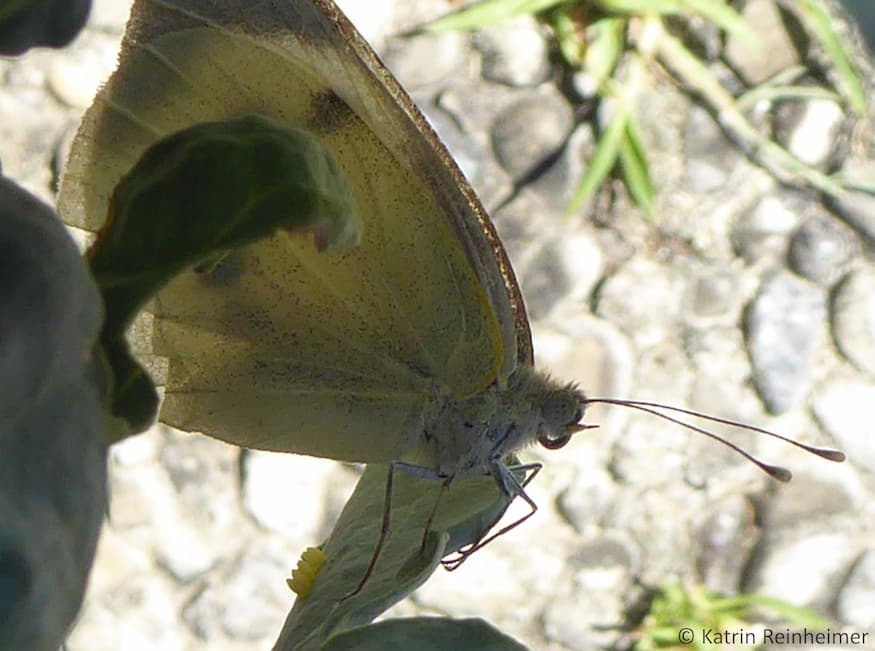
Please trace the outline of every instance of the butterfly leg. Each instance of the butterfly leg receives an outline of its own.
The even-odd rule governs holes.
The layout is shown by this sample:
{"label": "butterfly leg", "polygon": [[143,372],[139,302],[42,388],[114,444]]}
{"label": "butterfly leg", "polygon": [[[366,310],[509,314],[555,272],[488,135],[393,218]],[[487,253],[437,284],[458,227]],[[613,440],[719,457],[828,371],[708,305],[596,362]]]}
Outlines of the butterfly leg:
{"label": "butterfly leg", "polygon": [[[429,468],[398,461],[388,463],[387,475],[380,531],[375,549],[367,568],[358,585],[340,600],[343,601],[356,595],[360,592],[373,572],[383,547],[390,528],[391,510],[394,480],[394,472],[396,468],[416,477],[427,479],[442,479],[447,487],[451,479]],[[423,541],[423,549],[432,519],[437,510],[437,502],[428,521]],[[443,486],[441,495],[445,492]],[[438,497],[439,504],[441,496]]]}
{"label": "butterfly leg", "polygon": [[429,468],[403,462],[393,462],[395,466],[416,477],[424,479],[442,480],[440,491],[428,518],[424,529],[420,552],[422,553],[426,548],[428,534],[431,530],[431,526],[443,499],[448,490],[453,477],[444,475]]}
{"label": "butterfly leg", "polygon": [[388,466],[380,531],[376,546],[367,568],[358,585],[341,599],[341,602],[354,596],[360,592],[371,575],[381,552],[390,527],[390,518],[392,497],[394,480],[394,473],[395,463],[390,463]]}
{"label": "butterfly leg", "polygon": [[[537,510],[537,506],[527,494],[524,489],[534,478],[542,468],[542,464],[535,462],[508,467],[500,462],[493,464],[492,474],[498,484],[500,489],[509,499],[508,503],[484,530],[481,538],[465,548],[458,551],[456,557],[442,560],[442,565],[449,571],[453,571],[462,565],[473,553],[482,548],[498,537],[518,526],[531,517]],[[502,518],[516,496],[521,496],[530,508],[530,512],[486,538],[488,533]],[[513,474],[520,472],[527,473],[521,484]]]}

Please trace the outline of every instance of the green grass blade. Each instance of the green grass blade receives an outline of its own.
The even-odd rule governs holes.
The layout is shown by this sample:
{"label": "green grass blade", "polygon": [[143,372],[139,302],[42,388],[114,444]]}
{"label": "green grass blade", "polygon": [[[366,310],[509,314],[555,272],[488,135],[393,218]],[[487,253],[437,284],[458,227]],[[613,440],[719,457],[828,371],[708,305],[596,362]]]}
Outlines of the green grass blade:
{"label": "green grass blade", "polygon": [[654,14],[659,15],[694,14],[712,22],[724,31],[733,34],[744,41],[748,47],[759,48],[759,41],[755,32],[748,24],[743,17],[723,0],[596,0],[595,4],[605,12],[638,15]]}
{"label": "green grass blade", "polygon": [[599,139],[589,165],[569,205],[567,212],[571,213],[579,210],[586,200],[590,198],[598,187],[602,184],[616,164],[619,155],[621,142],[623,138],[628,117],[628,111],[622,107],[612,118],[607,128]]}
{"label": "green grass blade", "polygon": [[678,14],[684,10],[684,0],[594,0],[593,4],[606,13],[616,13],[636,15],[656,14],[663,15]]}
{"label": "green grass blade", "polygon": [[748,23],[739,13],[723,0],[684,0],[683,4],[687,6],[690,11],[710,21],[725,32],[733,35],[742,40],[747,47],[757,50],[760,48],[760,41],[755,32]]}
{"label": "green grass blade", "polygon": [[636,118],[630,113],[627,117],[624,133],[620,141],[619,157],[623,172],[624,183],[636,204],[649,216],[653,215],[656,192],[651,176],[640,126]]}
{"label": "green grass blade", "polygon": [[734,140],[744,144],[753,158],[784,182],[803,182],[831,196],[842,196],[843,190],[837,182],[818,170],[806,165],[778,144],[759,132],[738,109],[732,96],[719,82],[701,61],[685,48],[681,42],[670,34],[663,32],[658,41],[657,53],[660,61],[677,78],[700,97],[703,105],[709,107],[716,115],[721,125]]}
{"label": "green grass blade", "polygon": [[625,32],[628,20],[624,18],[609,17],[597,20],[590,25],[587,31],[592,33],[593,37],[586,50],[583,61],[583,68],[592,77],[599,88],[606,79],[612,75],[625,48]]}
{"label": "green grass blade", "polygon": [[462,30],[473,30],[487,25],[491,25],[523,15],[532,15],[554,7],[568,0],[481,0],[481,1],[463,8],[432,21],[423,26],[424,31],[432,32]]}
{"label": "green grass blade", "polygon": [[829,15],[816,0],[799,0],[798,5],[810,30],[814,33],[835,69],[843,87],[843,91],[852,110],[860,117],[866,114],[866,97],[861,80],[853,63],[847,51],[832,26],[832,21]]}
{"label": "green grass blade", "polygon": [[823,630],[829,627],[831,623],[815,612],[808,608],[789,603],[783,600],[764,595],[747,595],[750,606],[758,606],[769,610],[773,613],[778,615],[786,622],[819,630]]}
{"label": "green grass blade", "polygon": [[785,86],[767,85],[762,85],[754,88],[740,96],[736,101],[736,108],[742,112],[750,110],[760,101],[768,101],[772,102],[779,101],[812,99],[831,100],[837,103],[841,103],[841,97],[836,93],[825,88],[814,86],[807,86],[789,85]]}
{"label": "green grass blade", "polygon": [[570,11],[556,10],[549,15],[549,24],[564,60],[571,66],[575,68],[581,67],[591,46],[587,44],[587,39],[583,31],[583,27]]}

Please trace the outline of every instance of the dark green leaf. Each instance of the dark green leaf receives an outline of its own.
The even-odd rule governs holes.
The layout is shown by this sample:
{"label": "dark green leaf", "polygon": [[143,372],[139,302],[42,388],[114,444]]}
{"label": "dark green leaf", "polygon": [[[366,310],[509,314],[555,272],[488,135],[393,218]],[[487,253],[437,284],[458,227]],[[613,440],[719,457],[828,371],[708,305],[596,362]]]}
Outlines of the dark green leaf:
{"label": "dark green leaf", "polygon": [[487,525],[506,508],[507,500],[499,492],[493,479],[485,477],[454,482],[442,499],[423,552],[422,545],[427,521],[440,491],[441,482],[416,478],[401,470],[395,471],[389,533],[373,572],[359,593],[344,599],[360,582],[374,554],[382,519],[387,465],[369,465],[329,537],[322,548],[327,559],[307,596],[296,601],[275,647],[275,651],[318,649],[324,641],[337,632],[365,624],[425,582],[437,566],[442,556],[453,550],[447,547],[449,540],[457,548],[477,540]]}
{"label": "dark green leaf", "polygon": [[50,208],[13,183],[0,176],[0,348],[0,524],[0,650],[57,651],[81,604],[105,511],[106,469],[105,429],[109,425],[106,409],[108,378],[97,344],[102,318],[99,293],[72,239]]}
{"label": "dark green leaf", "polygon": [[133,432],[140,431],[154,418],[155,393],[143,369],[129,355],[121,339],[137,313],[164,284],[188,267],[213,263],[232,249],[271,235],[279,229],[302,234],[313,233],[318,247],[324,249],[356,243],[361,227],[354,213],[350,190],[327,149],[312,135],[260,116],[246,116],[222,122],[200,124],[170,136],[150,147],[114,190],[107,222],[89,253],[92,270],[103,295],[107,316],[102,337],[117,379],[117,393],[113,400],[114,413],[128,422]]}
{"label": "dark green leaf", "polygon": [[89,15],[91,0],[4,0],[0,5],[0,55],[18,55],[33,47],[45,46],[58,48],[67,45],[77,35],[84,25]]}
{"label": "dark green leaf", "polygon": [[445,651],[449,649],[456,651],[525,651],[525,647],[481,619],[465,619],[459,620],[431,617],[416,617],[418,618],[393,619],[350,630],[333,637],[322,647],[323,651]]}

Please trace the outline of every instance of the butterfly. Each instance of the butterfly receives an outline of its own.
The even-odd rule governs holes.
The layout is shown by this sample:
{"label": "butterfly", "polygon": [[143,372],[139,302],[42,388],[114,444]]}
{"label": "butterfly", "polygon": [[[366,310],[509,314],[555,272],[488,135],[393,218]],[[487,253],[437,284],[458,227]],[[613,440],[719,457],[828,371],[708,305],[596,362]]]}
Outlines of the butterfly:
{"label": "butterfly", "polygon": [[[115,187],[149,147],[163,137],[201,123],[256,114],[315,135],[332,154],[348,182],[363,228],[359,244],[330,254],[318,250],[313,241],[283,232],[227,253],[218,263],[181,273],[157,294],[150,308],[152,327],[134,346],[161,363],[152,368],[165,393],[159,419],[181,429],[199,431],[240,446],[389,466],[378,547],[356,589],[360,590],[373,569],[387,533],[394,471],[441,486],[441,495],[460,481],[490,477],[503,501],[482,520],[462,550],[462,557],[481,546],[508,502],[519,497],[536,510],[524,487],[539,464],[514,465],[509,456],[530,443],[557,450],[589,426],[581,423],[588,405],[606,401],[651,411],[653,404],[588,398],[573,384],[554,380],[534,367],[531,333],[520,289],[507,255],[482,204],[416,106],[331,0],[272,1],[136,0],[123,44],[120,65],[83,118],[60,189],[59,211],[67,223],[98,232]],[[439,500],[427,516],[425,531],[436,528],[443,508]],[[786,479],[787,471],[755,461],[774,476]],[[838,453],[808,448],[828,458]]]}

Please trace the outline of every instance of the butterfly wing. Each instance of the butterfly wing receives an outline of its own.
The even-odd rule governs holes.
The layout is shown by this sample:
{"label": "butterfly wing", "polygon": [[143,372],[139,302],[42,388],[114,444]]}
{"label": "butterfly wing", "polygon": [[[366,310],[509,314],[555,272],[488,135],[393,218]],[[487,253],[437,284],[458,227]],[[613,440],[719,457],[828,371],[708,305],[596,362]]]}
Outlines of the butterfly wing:
{"label": "butterfly wing", "polygon": [[119,66],[83,120],[61,189],[60,212],[69,223],[96,230],[104,218],[109,197],[117,182],[152,142],[190,125],[256,112],[314,133],[333,152],[351,187],[364,227],[361,245],[341,253],[317,253],[311,242],[282,233],[231,253],[209,272],[186,272],[171,282],[154,300],[153,353],[168,360],[161,420],[185,429],[202,431],[240,445],[361,461],[396,460],[420,435],[424,406],[437,390],[461,399],[508,375],[519,359],[530,362],[531,350],[527,322],[507,258],[480,203],[413,103],[331,2],[206,2],[202,0],[137,0],[127,30]]}

